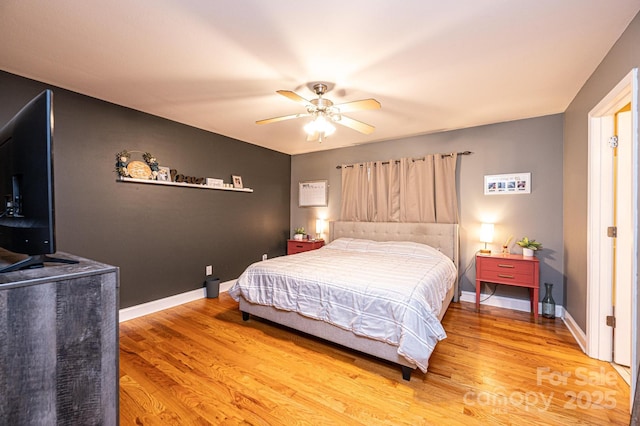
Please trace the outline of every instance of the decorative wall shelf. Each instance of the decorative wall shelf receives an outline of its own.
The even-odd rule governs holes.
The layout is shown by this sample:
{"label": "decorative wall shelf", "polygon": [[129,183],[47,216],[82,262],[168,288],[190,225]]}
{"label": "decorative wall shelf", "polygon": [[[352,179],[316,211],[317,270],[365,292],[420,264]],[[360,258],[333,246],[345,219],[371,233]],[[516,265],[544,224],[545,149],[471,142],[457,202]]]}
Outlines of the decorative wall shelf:
{"label": "decorative wall shelf", "polygon": [[203,189],[216,190],[230,191],[241,192],[247,192],[252,193],[254,189],[250,188],[239,188],[217,187],[210,186],[199,184],[193,184],[181,182],[163,181],[150,180],[144,179],[140,179],[124,177],[120,177],[116,180],[122,182],[149,184],[170,186],[187,187]]}

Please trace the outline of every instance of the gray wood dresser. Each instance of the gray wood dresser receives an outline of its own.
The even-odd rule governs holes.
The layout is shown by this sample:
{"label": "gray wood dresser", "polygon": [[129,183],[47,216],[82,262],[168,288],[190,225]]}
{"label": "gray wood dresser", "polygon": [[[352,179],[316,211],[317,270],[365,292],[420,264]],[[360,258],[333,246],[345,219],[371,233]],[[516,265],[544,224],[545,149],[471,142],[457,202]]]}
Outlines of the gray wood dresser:
{"label": "gray wood dresser", "polygon": [[[56,257],[78,260],[77,264],[66,265],[52,264],[42,268],[0,274],[0,424],[5,425],[115,425],[119,424],[118,405],[119,378],[118,373],[118,331],[119,271],[117,267],[62,253],[56,253]],[[9,253],[0,249],[0,266],[15,261]]]}

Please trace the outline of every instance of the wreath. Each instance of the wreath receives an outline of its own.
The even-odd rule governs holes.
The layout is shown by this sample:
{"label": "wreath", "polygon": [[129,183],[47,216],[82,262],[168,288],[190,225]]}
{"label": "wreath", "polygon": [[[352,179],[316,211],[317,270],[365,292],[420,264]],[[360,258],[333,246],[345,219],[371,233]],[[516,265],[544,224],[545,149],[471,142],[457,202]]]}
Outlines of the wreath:
{"label": "wreath", "polygon": [[148,166],[151,168],[152,172],[154,174],[154,178],[157,174],[159,170],[159,164],[156,158],[149,153],[150,152],[146,152],[143,154],[143,158]]}
{"label": "wreath", "polygon": [[[130,151],[124,150],[117,153],[116,156],[115,170],[118,175],[122,177],[146,178],[154,180],[157,178],[159,168],[159,164],[156,158],[151,153],[147,152],[142,153],[143,163],[139,161],[131,161],[131,152],[142,152],[140,151]],[[141,172],[140,170],[142,166],[143,170]]]}
{"label": "wreath", "polygon": [[126,150],[116,153],[116,166],[115,170],[118,175],[122,177],[128,177],[129,173],[127,169],[127,166],[130,160],[131,154]]}

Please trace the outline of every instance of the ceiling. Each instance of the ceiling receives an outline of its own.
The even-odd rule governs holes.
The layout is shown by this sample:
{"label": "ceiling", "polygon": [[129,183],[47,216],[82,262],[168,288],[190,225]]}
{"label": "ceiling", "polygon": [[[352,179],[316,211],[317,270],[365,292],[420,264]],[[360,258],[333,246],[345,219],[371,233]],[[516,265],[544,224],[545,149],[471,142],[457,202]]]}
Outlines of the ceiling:
{"label": "ceiling", "polygon": [[[638,11],[640,0],[421,0],[325,0],[321,2],[273,0],[212,1],[204,0],[111,0],[107,1],[65,0],[1,0],[0,5],[0,69],[281,152],[296,154],[563,112]],[[314,97],[306,83],[325,80],[336,85],[325,97],[337,104],[371,97],[383,104],[380,110],[352,112],[346,115],[377,127],[370,136],[342,126],[322,143],[305,141],[303,118],[256,126],[255,121],[276,116],[306,112],[303,106],[277,94],[276,90],[293,90],[308,100]]]}

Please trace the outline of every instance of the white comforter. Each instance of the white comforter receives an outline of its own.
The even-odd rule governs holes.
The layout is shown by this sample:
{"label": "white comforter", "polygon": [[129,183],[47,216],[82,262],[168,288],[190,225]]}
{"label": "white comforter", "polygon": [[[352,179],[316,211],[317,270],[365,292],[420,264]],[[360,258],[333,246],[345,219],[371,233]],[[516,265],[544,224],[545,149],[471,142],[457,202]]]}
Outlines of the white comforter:
{"label": "white comforter", "polygon": [[341,238],[317,250],[275,258],[250,265],[228,292],[237,302],[243,297],[249,302],[297,312],[305,316],[324,321],[351,331],[356,334],[383,341],[398,347],[398,354],[415,363],[425,373],[429,358],[437,342],[447,336],[437,317],[446,293],[455,281],[457,272],[452,261],[434,248],[421,244],[409,242],[379,242],[347,238]]}

